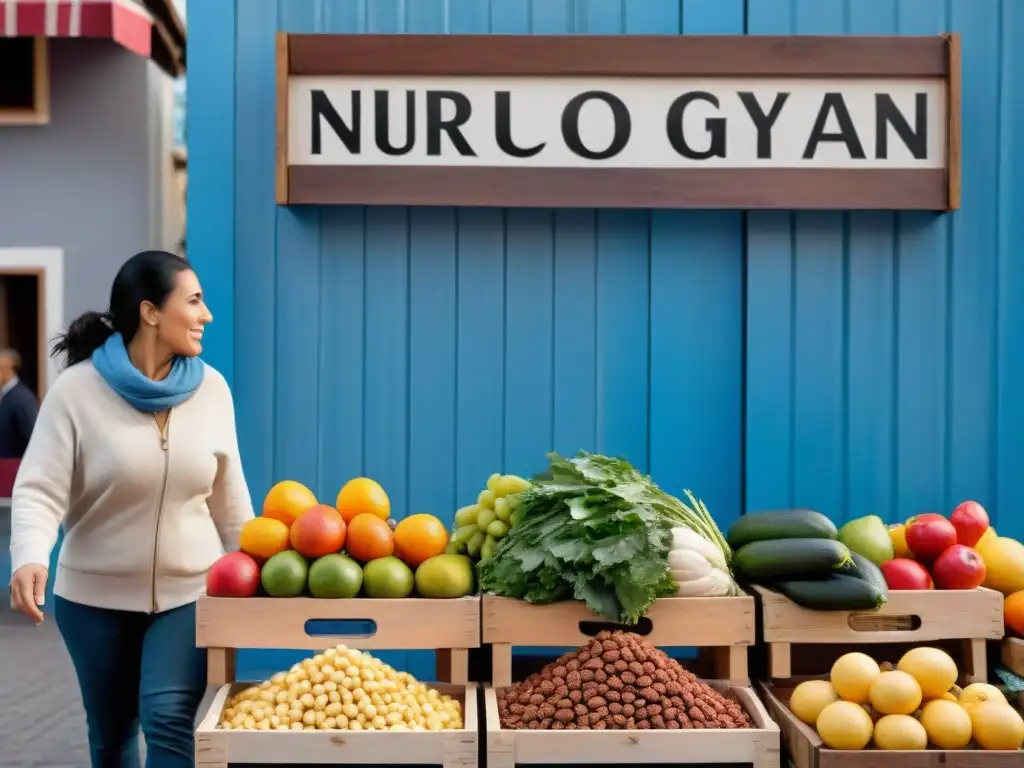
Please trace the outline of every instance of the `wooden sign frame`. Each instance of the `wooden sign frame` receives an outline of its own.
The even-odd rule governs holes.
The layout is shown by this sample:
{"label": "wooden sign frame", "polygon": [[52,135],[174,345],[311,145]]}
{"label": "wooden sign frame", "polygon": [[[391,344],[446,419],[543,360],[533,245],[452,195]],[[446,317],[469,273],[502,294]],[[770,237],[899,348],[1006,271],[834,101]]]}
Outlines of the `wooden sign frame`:
{"label": "wooden sign frame", "polygon": [[[958,34],[931,36],[718,36],[342,35],[278,33],[277,40],[277,116],[276,199],[279,204],[435,205],[522,207],[557,207],[905,210],[953,211],[960,207],[961,161],[961,48]],[[762,78],[934,78],[946,82],[946,167],[921,169],[779,168],[483,167],[376,165],[289,165],[287,151],[289,78],[294,75],[418,76],[534,76]]]}

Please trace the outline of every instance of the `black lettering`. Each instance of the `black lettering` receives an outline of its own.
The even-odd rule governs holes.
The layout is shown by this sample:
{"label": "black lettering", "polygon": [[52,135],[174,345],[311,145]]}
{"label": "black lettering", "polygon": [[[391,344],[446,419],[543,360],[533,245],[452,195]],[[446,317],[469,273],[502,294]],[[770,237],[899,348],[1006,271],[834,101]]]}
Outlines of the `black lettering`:
{"label": "black lettering", "polygon": [[752,92],[739,92],[738,95],[753,123],[757,132],[757,159],[772,159],[772,128],[790,94],[786,92],[778,92],[770,109],[766,115]]}
{"label": "black lettering", "polygon": [[703,101],[719,109],[719,99],[709,92],[695,91],[685,93],[672,102],[668,111],[666,124],[667,136],[674,150],[681,156],[695,160],[704,160],[713,157],[726,157],[726,119],[719,117],[706,119],[705,126],[711,138],[710,144],[707,150],[699,151],[692,149],[686,140],[683,129],[683,119],[686,108],[695,101]]}
{"label": "black lettering", "polygon": [[[603,160],[611,158],[620,153],[628,143],[631,135],[631,117],[625,104],[616,95],[603,91],[589,91],[578,95],[570,100],[563,111],[561,126],[563,138],[568,148],[577,156],[592,160]],[[608,147],[600,151],[591,150],[583,144],[579,130],[579,117],[583,106],[590,100],[600,100],[610,107],[614,125],[613,137]]]}
{"label": "black lettering", "polygon": [[[852,159],[865,159],[866,155],[841,92],[830,92],[825,94],[809,138],[803,154],[803,159],[813,159],[817,150],[818,144],[825,141],[845,143]],[[829,115],[834,111],[839,127],[839,131],[826,133],[825,128]]]}
{"label": "black lettering", "polygon": [[351,92],[352,126],[346,125],[323,90],[315,89],[311,91],[312,130],[311,143],[313,155],[321,154],[322,150],[321,117],[327,121],[328,125],[350,153],[355,154],[360,153],[361,139],[361,92],[356,90]]}
{"label": "black lettering", "polygon": [[[438,157],[441,153],[441,133],[446,133],[452,144],[462,156],[476,156],[475,152],[460,131],[460,127],[468,121],[472,112],[471,103],[465,95],[456,91],[427,91],[426,98],[427,155]],[[442,101],[452,101],[455,106],[455,116],[448,120],[442,119]]]}
{"label": "black lettering", "polygon": [[380,151],[390,156],[400,156],[409,153],[415,144],[415,90],[406,90],[406,137],[404,145],[397,147],[391,144],[390,138],[389,101],[389,92],[384,90],[378,90],[374,92],[375,104],[375,143]]}
{"label": "black lettering", "polygon": [[495,128],[498,146],[507,155],[519,158],[526,158],[534,156],[544,149],[546,141],[530,148],[521,148],[517,146],[511,136],[511,95],[509,91],[497,91],[495,95],[496,123]]}
{"label": "black lettering", "polygon": [[889,94],[875,93],[876,115],[876,159],[888,159],[888,125],[892,126],[904,144],[915,159],[924,160],[927,156],[927,94],[918,92],[915,96],[915,127],[911,128],[906,118],[896,105]]}

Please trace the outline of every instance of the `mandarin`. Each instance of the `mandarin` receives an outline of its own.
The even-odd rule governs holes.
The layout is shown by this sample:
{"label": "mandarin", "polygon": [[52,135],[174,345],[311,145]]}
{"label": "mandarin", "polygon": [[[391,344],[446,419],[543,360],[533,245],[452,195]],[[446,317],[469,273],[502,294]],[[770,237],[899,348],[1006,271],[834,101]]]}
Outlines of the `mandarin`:
{"label": "mandarin", "polygon": [[386,521],[373,514],[365,513],[354,516],[349,522],[346,534],[346,550],[349,555],[360,562],[365,563],[375,559],[391,556],[394,552],[394,534]]}
{"label": "mandarin", "polygon": [[318,504],[318,500],[309,488],[295,481],[285,480],[274,485],[270,490],[265,498],[263,506],[263,516],[281,521],[287,526],[291,525],[299,515]]}
{"label": "mandarin", "polygon": [[335,505],[347,523],[360,514],[371,514],[385,521],[390,517],[390,501],[382,486],[374,480],[364,477],[359,477],[348,481],[341,489],[337,497]]}
{"label": "mandarin", "polygon": [[436,516],[421,513],[412,515],[398,522],[394,532],[395,546],[395,554],[410,567],[415,568],[430,558],[443,553],[448,542],[448,532],[443,523]]}

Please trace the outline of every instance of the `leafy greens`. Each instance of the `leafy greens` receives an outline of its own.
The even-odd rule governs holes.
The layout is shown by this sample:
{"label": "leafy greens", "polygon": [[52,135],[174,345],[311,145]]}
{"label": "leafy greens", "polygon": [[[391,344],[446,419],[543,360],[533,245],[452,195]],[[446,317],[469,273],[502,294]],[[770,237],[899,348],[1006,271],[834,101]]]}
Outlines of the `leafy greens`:
{"label": "leafy greens", "polygon": [[677,587],[666,562],[672,545],[672,527],[684,526],[696,532],[721,549],[728,562],[732,553],[703,504],[687,492],[693,508],[659,489],[652,480],[622,460],[584,452],[569,460],[555,453],[548,454],[549,470],[532,479],[533,486],[515,497],[517,523],[509,535],[500,542],[493,556],[478,565],[482,591],[541,604],[574,598],[583,601],[595,613],[611,621],[635,625],[657,598],[675,595]]}

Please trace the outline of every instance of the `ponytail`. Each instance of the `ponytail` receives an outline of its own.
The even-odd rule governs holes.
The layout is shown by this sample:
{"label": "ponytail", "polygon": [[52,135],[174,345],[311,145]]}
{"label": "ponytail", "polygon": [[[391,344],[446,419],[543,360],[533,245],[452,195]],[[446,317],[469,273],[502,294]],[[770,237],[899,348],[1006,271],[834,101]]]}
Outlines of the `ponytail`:
{"label": "ponytail", "polygon": [[64,356],[65,367],[69,367],[90,358],[93,352],[107,341],[115,333],[107,315],[99,312],[89,311],[76,318],[69,326],[66,332],[57,337],[51,352],[51,357]]}

